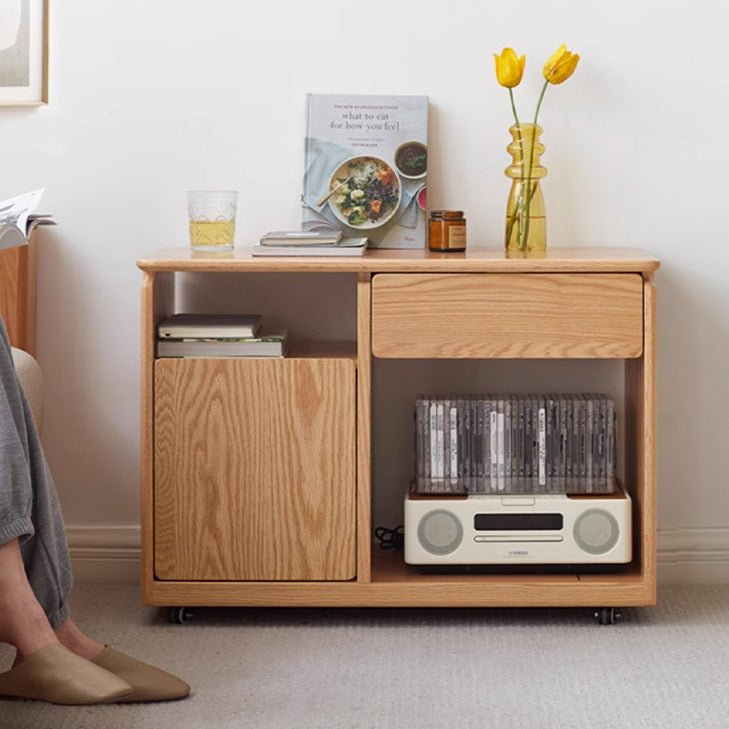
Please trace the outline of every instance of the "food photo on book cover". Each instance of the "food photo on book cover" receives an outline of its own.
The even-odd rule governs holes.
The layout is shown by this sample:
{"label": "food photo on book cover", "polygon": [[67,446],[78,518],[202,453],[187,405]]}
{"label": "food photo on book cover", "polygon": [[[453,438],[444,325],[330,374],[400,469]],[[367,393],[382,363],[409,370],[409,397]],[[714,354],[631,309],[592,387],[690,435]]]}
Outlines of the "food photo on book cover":
{"label": "food photo on book cover", "polygon": [[368,237],[370,248],[423,248],[426,243],[426,204],[428,101],[427,96],[398,96],[309,94],[307,98],[307,126],[305,144],[305,167],[302,198],[302,229],[309,230],[328,228],[341,231],[348,237]]}

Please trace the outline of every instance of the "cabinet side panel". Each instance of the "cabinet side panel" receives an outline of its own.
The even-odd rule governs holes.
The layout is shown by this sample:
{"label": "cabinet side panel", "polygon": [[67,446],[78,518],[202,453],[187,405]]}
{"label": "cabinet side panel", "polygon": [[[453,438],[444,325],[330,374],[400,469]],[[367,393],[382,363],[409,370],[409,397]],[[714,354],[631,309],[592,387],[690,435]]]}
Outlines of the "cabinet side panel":
{"label": "cabinet side panel", "polygon": [[644,284],[644,352],[642,358],[626,361],[626,373],[625,390],[626,397],[625,420],[626,481],[634,500],[634,552],[639,564],[645,585],[651,591],[646,604],[654,604],[656,596],[656,578],[657,486],[656,482],[655,349],[655,285],[647,280]]}
{"label": "cabinet side panel", "polygon": [[158,579],[211,580],[345,580],[355,577],[355,365],[350,359],[240,359],[158,359],[155,366],[155,566]]}
{"label": "cabinet side panel", "polygon": [[153,415],[154,391],[153,385],[156,330],[159,323],[174,311],[174,274],[170,272],[154,273],[145,272],[141,293],[141,319],[140,323],[141,341],[140,383],[141,387],[140,462],[141,570],[142,599],[146,604],[150,600],[152,583],[154,579],[153,503],[154,463],[154,419]]}
{"label": "cabinet side panel", "polygon": [[409,358],[626,358],[641,356],[643,336],[643,301],[642,278],[637,274],[532,274],[379,274],[374,277],[372,291],[372,328],[373,354],[378,357]]}
{"label": "cabinet side panel", "polygon": [[371,576],[372,523],[371,510],[371,462],[372,458],[371,435],[371,296],[371,278],[369,274],[361,274],[358,280],[357,299],[357,317],[358,325],[357,348],[358,367],[357,376],[357,576],[359,582],[370,582]]}

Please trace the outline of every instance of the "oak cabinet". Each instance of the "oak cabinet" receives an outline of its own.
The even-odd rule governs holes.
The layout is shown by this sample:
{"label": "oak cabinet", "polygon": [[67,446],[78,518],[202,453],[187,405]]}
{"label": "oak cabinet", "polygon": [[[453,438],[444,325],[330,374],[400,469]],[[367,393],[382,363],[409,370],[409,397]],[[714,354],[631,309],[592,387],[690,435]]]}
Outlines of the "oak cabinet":
{"label": "oak cabinet", "polygon": [[[621,606],[654,604],[656,596],[655,297],[653,274],[660,262],[643,252],[627,249],[551,249],[543,258],[509,258],[499,249],[476,249],[454,255],[423,251],[368,251],[363,258],[254,258],[244,249],[225,256],[208,257],[181,249],[163,251],[142,260],[142,411],[141,464],[142,584],[143,602],[152,605],[414,606]],[[373,402],[377,358],[403,360],[403,368],[428,360],[562,360],[611,359],[623,368],[624,481],[633,501],[633,561],[612,574],[425,574],[405,564],[400,553],[382,551],[372,544],[372,511],[377,489],[392,488],[404,496],[407,483],[372,483],[374,413],[383,403]],[[200,274],[205,277],[294,275],[305,290],[307,275],[344,275],[340,289],[356,309],[350,341],[296,342],[285,359],[156,359],[156,326],[176,309],[179,279]],[[327,301],[327,310],[337,316],[337,301]]]}

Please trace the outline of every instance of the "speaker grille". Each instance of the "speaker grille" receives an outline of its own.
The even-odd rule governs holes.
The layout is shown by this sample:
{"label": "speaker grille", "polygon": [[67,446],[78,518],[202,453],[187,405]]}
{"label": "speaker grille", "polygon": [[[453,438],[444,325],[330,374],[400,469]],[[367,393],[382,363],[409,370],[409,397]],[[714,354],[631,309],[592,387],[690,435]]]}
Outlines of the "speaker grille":
{"label": "speaker grille", "polygon": [[618,541],[620,534],[618,522],[612,514],[602,509],[589,509],[580,515],[574,524],[574,537],[578,546],[586,552],[596,555],[603,554],[612,549]]}
{"label": "speaker grille", "polygon": [[418,527],[418,538],[421,545],[427,552],[437,555],[446,555],[456,550],[463,540],[463,529],[459,519],[451,512],[444,509],[436,509],[425,514],[420,521]]}

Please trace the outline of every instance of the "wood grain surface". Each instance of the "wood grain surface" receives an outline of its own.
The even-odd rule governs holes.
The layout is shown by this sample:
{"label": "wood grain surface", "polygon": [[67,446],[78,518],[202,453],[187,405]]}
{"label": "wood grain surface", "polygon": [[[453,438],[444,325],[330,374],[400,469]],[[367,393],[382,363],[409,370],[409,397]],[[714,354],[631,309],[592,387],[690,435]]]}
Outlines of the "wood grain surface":
{"label": "wood grain surface", "polygon": [[372,580],[368,584],[357,581],[320,583],[294,582],[155,582],[152,592],[152,605],[202,605],[374,607],[457,607],[636,606],[653,604],[655,600],[653,587],[634,565],[614,574],[455,574],[447,575],[425,574],[403,563],[401,554],[377,549],[373,555]]}
{"label": "wood grain surface", "polygon": [[374,356],[396,358],[560,358],[637,357],[642,353],[643,323],[642,278],[635,274],[378,274],[373,279],[372,302],[372,347]]}
{"label": "wood grain surface", "polygon": [[372,505],[372,442],[371,425],[372,421],[371,346],[371,278],[369,274],[359,274],[357,286],[357,332],[358,340],[357,417],[357,580],[362,583],[368,583],[371,577]]}
{"label": "wood grain surface", "polygon": [[140,324],[141,340],[140,384],[141,390],[140,455],[140,512],[141,534],[141,583],[142,599],[148,602],[154,580],[154,452],[155,448],[154,433],[154,368],[157,328],[160,322],[174,312],[175,286],[175,277],[173,272],[144,272],[141,294],[141,320]]}
{"label": "wood grain surface", "polygon": [[659,260],[644,251],[628,248],[552,247],[545,253],[536,255],[508,254],[500,247],[471,247],[464,253],[437,253],[422,249],[395,250],[389,249],[368,249],[362,257],[252,257],[249,247],[239,246],[232,253],[213,255],[191,251],[187,248],[164,249],[137,261],[138,268],[148,271],[222,271],[350,272],[365,273],[388,272],[517,272],[625,272],[650,273],[658,268]]}
{"label": "wood grain surface", "polygon": [[625,373],[625,431],[626,481],[634,501],[633,523],[634,527],[634,560],[638,562],[646,581],[653,589],[651,605],[655,602],[657,575],[657,477],[656,448],[656,368],[655,351],[656,343],[655,320],[655,307],[656,291],[653,283],[645,281],[644,290],[645,324],[645,341],[643,357],[633,360],[626,360]]}
{"label": "wood grain surface", "polygon": [[350,359],[235,359],[162,359],[155,362],[155,568],[158,579],[215,580],[348,580],[355,576],[355,365]]}
{"label": "wood grain surface", "polygon": [[36,355],[36,312],[37,290],[37,231],[33,231],[28,245],[0,250],[0,316],[4,320],[12,345]]}

